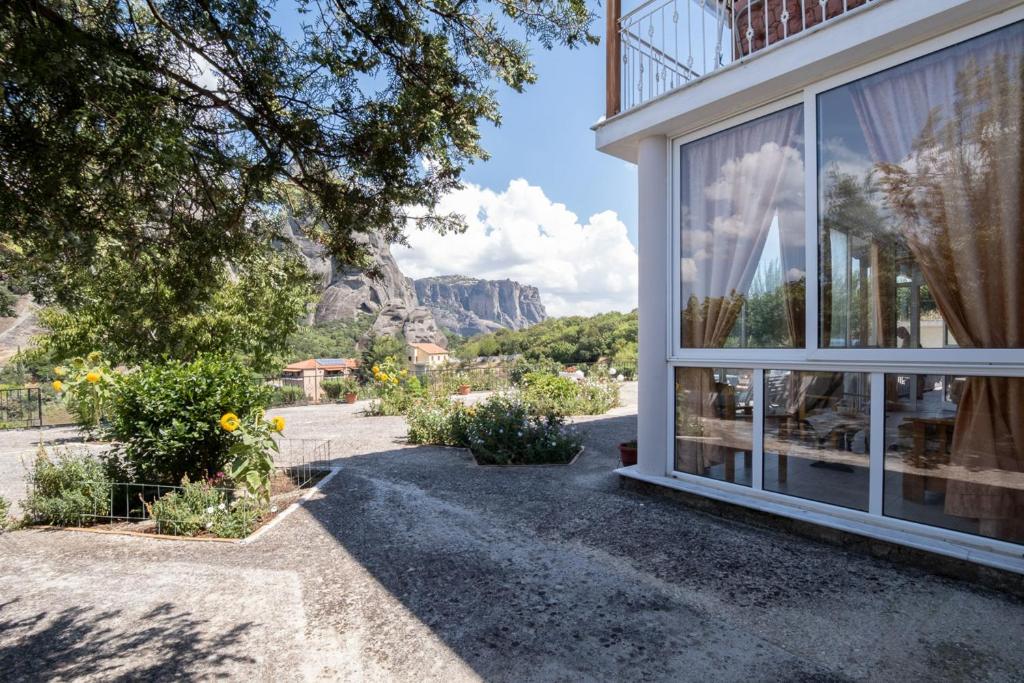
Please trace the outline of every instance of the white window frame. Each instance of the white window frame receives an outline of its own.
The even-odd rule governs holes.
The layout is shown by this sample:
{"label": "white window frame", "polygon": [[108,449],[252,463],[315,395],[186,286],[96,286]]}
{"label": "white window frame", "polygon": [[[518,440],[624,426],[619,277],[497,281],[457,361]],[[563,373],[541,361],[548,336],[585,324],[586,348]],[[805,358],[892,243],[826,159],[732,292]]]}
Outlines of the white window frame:
{"label": "white window frame", "polygon": [[[672,486],[722,500],[800,518],[928,550],[971,558],[976,551],[1010,559],[1006,562],[988,559],[984,563],[1021,572],[1022,545],[883,515],[884,439],[884,402],[884,374],[910,374],[1024,377],[1024,349],[939,348],[935,349],[825,349],[818,347],[819,283],[817,96],[827,91],[1023,20],[1024,10],[1021,6],[834,75],[796,92],[704,126],[669,136],[670,184],[668,205],[671,252],[668,256],[670,294],[666,314],[670,322],[666,352],[666,372],[670,373],[668,400],[673,407],[667,442],[667,471]],[[680,150],[683,145],[801,103],[804,108],[805,219],[807,280],[816,284],[806,288],[806,347],[794,349],[689,349],[681,347],[680,208]],[[764,371],[769,369],[859,372],[871,375],[871,435],[869,447],[869,496],[867,512],[763,490]],[[752,370],[755,384],[752,486],[742,485],[675,470],[674,384],[676,367],[740,368]]]}

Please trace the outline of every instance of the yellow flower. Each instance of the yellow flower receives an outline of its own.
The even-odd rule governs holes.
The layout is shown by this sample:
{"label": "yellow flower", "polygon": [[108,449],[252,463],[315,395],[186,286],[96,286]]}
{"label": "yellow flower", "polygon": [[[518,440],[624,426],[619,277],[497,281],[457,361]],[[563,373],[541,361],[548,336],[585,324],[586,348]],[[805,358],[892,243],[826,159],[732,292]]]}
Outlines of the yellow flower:
{"label": "yellow flower", "polygon": [[222,428],[223,429],[228,432],[234,432],[241,424],[238,416],[231,412],[228,412],[221,416],[219,423]]}
{"label": "yellow flower", "polygon": [[86,376],[86,381],[92,384],[95,384],[99,382],[101,378],[101,374],[97,371],[90,371]]}
{"label": "yellow flower", "polygon": [[402,370],[401,370],[399,374],[403,377],[408,375],[408,370],[404,369]]}
{"label": "yellow flower", "polygon": [[285,418],[278,416],[274,416],[276,417],[271,418],[270,423],[271,429],[275,432],[281,433],[285,427]]}
{"label": "yellow flower", "polygon": [[378,379],[383,382],[387,382],[389,378],[387,374],[385,373],[380,373]]}
{"label": "yellow flower", "polygon": [[397,384],[399,383],[399,379],[396,377],[392,376],[391,379],[392,384],[398,385]]}
{"label": "yellow flower", "polygon": [[61,381],[60,380],[56,380],[52,382],[52,386],[55,391],[59,393],[63,391],[63,385]]}
{"label": "yellow flower", "polygon": [[61,366],[58,366],[53,369],[54,374],[58,377],[60,377],[64,376],[66,372],[65,368]]}
{"label": "yellow flower", "polygon": [[381,372],[379,367],[378,365],[374,365],[372,368],[372,372],[375,374],[379,374]]}

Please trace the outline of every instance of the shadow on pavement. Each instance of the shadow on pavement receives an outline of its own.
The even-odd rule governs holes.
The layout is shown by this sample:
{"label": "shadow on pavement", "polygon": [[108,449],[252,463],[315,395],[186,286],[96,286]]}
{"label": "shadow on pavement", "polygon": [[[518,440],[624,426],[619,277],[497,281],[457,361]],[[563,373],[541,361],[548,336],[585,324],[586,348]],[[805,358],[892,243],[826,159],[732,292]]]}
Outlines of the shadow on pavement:
{"label": "shadow on pavement", "polygon": [[157,606],[139,619],[145,626],[125,633],[117,625],[125,617],[120,610],[104,610],[70,606],[55,612],[37,612],[22,607],[17,599],[0,604],[0,634],[5,635],[0,645],[0,677],[4,680],[66,680],[86,678],[129,680],[150,680],[196,676],[209,677],[224,676],[236,663],[250,663],[254,660],[229,654],[251,625],[242,624],[211,637],[209,625],[168,603]]}

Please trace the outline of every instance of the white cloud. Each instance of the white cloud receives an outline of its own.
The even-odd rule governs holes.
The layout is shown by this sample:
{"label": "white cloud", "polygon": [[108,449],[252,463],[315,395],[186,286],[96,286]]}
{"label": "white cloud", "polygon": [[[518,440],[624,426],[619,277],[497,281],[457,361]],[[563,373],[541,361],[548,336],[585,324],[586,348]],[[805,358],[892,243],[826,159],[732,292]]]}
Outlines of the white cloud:
{"label": "white cloud", "polygon": [[626,227],[612,210],[595,214],[584,224],[563,204],[552,202],[539,187],[531,185],[524,179],[515,179],[500,193],[471,184],[442,198],[438,212],[455,212],[465,216],[469,227],[463,234],[440,235],[432,231],[410,230],[408,236],[409,247],[395,245],[392,251],[404,273],[413,278],[450,274],[457,274],[490,279],[509,279],[536,286],[550,315],[586,315],[611,310],[629,311],[637,306],[637,253],[628,236]]}

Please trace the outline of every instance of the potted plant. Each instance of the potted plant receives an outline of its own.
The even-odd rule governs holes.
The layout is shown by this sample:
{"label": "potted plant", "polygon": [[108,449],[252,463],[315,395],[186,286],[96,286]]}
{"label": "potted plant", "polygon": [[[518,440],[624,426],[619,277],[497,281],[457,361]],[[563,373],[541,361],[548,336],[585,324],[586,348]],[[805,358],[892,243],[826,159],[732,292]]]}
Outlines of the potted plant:
{"label": "potted plant", "polygon": [[619,444],[620,455],[620,459],[623,466],[637,465],[637,440],[632,440]]}
{"label": "potted plant", "polygon": [[355,378],[351,377],[345,377],[340,382],[344,400],[346,404],[354,404],[358,397],[358,391],[359,385]]}
{"label": "potted plant", "polygon": [[457,393],[460,395],[469,395],[471,387],[469,383],[469,378],[464,374],[460,374],[455,378],[458,384],[457,389]]}

